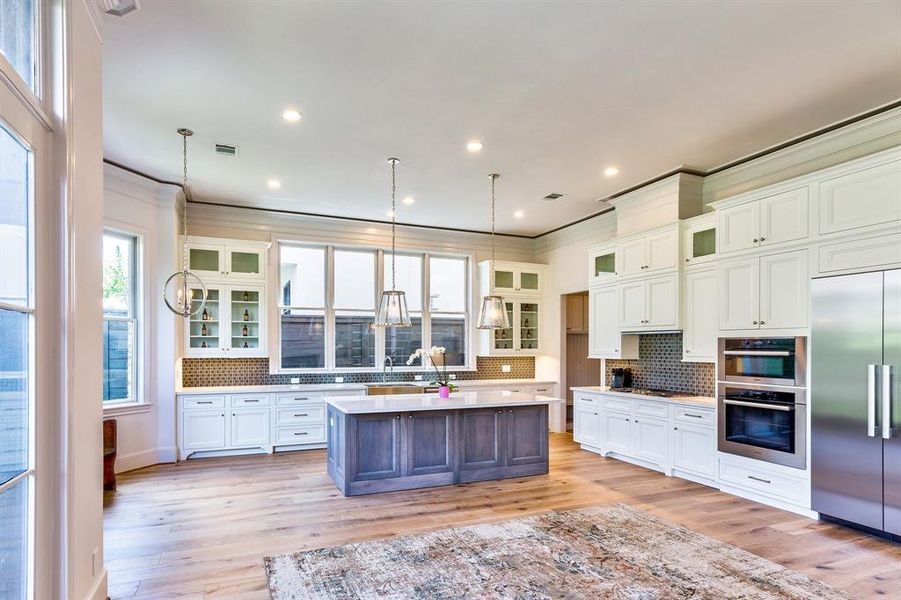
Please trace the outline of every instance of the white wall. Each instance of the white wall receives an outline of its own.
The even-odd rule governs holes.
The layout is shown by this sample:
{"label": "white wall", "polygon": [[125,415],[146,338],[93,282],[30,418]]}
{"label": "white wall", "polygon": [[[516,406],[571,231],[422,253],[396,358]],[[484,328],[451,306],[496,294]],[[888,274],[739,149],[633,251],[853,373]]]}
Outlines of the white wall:
{"label": "white wall", "polygon": [[139,235],[141,246],[141,277],[140,311],[142,324],[138,361],[144,366],[138,380],[144,402],[142,406],[114,407],[104,408],[104,417],[114,417],[118,423],[118,452],[115,471],[121,472],[159,463],[174,462],[176,453],[175,430],[175,407],[176,317],[163,305],[162,296],[165,280],[176,268],[178,251],[176,202],[179,188],[169,185],[161,185],[110,165],[104,165],[103,226]]}

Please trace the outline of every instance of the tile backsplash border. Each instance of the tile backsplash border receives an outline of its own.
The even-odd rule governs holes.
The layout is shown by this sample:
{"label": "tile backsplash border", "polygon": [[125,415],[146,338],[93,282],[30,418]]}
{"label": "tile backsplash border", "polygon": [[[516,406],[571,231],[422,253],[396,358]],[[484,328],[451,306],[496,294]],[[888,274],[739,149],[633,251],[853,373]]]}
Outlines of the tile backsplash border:
{"label": "tile backsplash border", "polygon": [[[291,378],[299,378],[301,384],[316,384],[335,383],[335,377],[344,377],[344,383],[363,383],[382,380],[382,370],[362,372],[336,372],[285,374],[269,374],[269,358],[183,358],[181,365],[182,387],[199,387],[252,385],[289,385]],[[456,380],[507,379],[530,379],[535,377],[535,358],[526,356],[515,356],[511,357],[477,357],[476,371],[456,371]],[[413,381],[417,372],[395,372],[392,381]],[[510,372],[502,372],[502,365],[510,365]],[[427,379],[433,372],[427,372],[422,375]]]}
{"label": "tile backsplash border", "polygon": [[632,372],[632,386],[640,388],[667,390],[711,397],[715,396],[715,365],[711,363],[682,362],[682,333],[640,335],[639,340],[639,360],[607,360],[603,379],[608,386],[611,381],[611,372],[613,368],[629,368]]}

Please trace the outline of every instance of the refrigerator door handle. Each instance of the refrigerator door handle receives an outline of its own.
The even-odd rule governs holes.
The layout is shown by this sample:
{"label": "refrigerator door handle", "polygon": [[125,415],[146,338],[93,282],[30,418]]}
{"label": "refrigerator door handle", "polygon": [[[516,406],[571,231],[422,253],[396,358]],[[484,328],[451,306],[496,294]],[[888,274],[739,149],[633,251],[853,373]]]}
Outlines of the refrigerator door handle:
{"label": "refrigerator door handle", "polygon": [[891,412],[892,404],[891,373],[892,369],[892,365],[882,365],[882,439],[891,439],[893,435],[892,424],[892,416]]}
{"label": "refrigerator door handle", "polygon": [[868,437],[876,437],[876,364],[869,364],[867,368],[867,433]]}

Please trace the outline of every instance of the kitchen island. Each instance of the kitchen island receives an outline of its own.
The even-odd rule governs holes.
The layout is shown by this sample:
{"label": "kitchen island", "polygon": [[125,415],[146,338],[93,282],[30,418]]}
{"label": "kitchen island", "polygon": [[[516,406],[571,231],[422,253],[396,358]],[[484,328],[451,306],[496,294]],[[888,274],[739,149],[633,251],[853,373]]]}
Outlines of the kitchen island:
{"label": "kitchen island", "polygon": [[328,473],[343,494],[348,496],[544,474],[548,473],[548,407],[565,401],[556,398],[524,393],[474,391],[455,393],[443,400],[435,394],[410,394],[371,396],[337,396],[326,399],[327,408]]}

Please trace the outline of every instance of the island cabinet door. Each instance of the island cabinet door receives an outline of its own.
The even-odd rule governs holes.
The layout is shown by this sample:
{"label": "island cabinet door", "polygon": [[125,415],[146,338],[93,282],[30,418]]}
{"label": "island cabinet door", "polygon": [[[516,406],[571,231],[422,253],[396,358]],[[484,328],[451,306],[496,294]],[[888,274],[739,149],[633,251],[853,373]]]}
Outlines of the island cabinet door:
{"label": "island cabinet door", "polygon": [[546,405],[512,407],[506,410],[506,466],[515,466],[546,462],[548,458],[548,409]]}
{"label": "island cabinet door", "polygon": [[404,420],[406,430],[404,434],[406,445],[405,475],[409,476],[430,475],[447,473],[452,475],[455,469],[456,445],[456,411],[428,411],[426,412],[412,412],[407,414]]}
{"label": "island cabinet door", "polygon": [[459,471],[463,472],[504,467],[505,461],[505,443],[504,418],[505,414],[503,409],[486,408],[461,410],[460,417],[461,445]]}
{"label": "island cabinet door", "polygon": [[329,405],[327,415],[327,446],[328,468],[334,475],[343,481],[345,475],[344,471],[345,465],[345,457],[344,453],[345,449],[344,439],[345,423],[345,415]]}
{"label": "island cabinet door", "polygon": [[348,469],[350,473],[349,481],[363,481],[393,478],[402,476],[402,415],[398,413],[379,413],[381,414],[349,415],[349,430],[345,450],[348,454]]}

